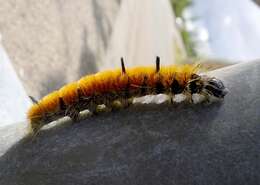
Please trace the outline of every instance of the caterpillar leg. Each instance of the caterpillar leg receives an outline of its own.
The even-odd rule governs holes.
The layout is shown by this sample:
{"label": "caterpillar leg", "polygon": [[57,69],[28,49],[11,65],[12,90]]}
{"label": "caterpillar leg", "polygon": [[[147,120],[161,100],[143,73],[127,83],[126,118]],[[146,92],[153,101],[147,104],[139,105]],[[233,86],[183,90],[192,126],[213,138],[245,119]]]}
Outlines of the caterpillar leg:
{"label": "caterpillar leg", "polygon": [[102,98],[103,97],[93,97],[95,98],[91,98],[81,106],[84,107],[84,110],[88,110],[89,111],[91,115],[97,115],[101,112],[105,112],[103,110],[107,107],[104,107],[104,105],[106,106],[106,104]]}
{"label": "caterpillar leg", "polygon": [[112,106],[112,110],[117,110],[123,108],[121,101],[117,100],[115,100],[114,102],[113,100]]}
{"label": "caterpillar leg", "polygon": [[201,91],[203,92],[199,93],[205,97],[204,102],[209,103],[210,103],[210,96],[207,92]]}
{"label": "caterpillar leg", "polygon": [[91,114],[96,115],[98,114],[98,109],[97,111],[98,105],[96,103],[92,102],[90,102],[88,106],[88,110],[89,110]]}
{"label": "caterpillar leg", "polygon": [[121,99],[121,103],[123,108],[128,108],[131,104],[132,106],[133,102],[134,98],[123,98],[125,99]]}
{"label": "caterpillar leg", "polygon": [[92,97],[87,97],[89,98],[83,98],[81,103],[79,105],[78,103],[77,109],[79,110],[78,114],[81,110],[82,111],[88,110],[89,111],[91,115],[96,115],[97,113],[98,102],[96,98]]}
{"label": "caterpillar leg", "polygon": [[174,104],[173,97],[174,99],[174,95],[171,93],[167,94],[169,97],[169,102],[170,104]]}
{"label": "caterpillar leg", "polygon": [[189,97],[188,98],[189,103],[194,104],[193,95],[194,94],[189,94],[185,96]]}
{"label": "caterpillar leg", "polygon": [[40,130],[45,124],[43,121],[34,121],[36,122],[32,122],[31,121],[30,126],[29,134],[34,138],[37,136]]}
{"label": "caterpillar leg", "polygon": [[66,109],[65,114],[65,116],[69,116],[74,122],[77,122],[79,119],[80,108],[77,106],[71,105],[73,106],[68,107],[68,109]]}
{"label": "caterpillar leg", "polygon": [[[116,99],[119,98],[115,95],[117,94],[111,93],[103,97],[103,100],[100,102],[99,102],[101,105],[98,106],[99,112],[109,112],[114,111],[119,109],[121,103],[119,103],[121,102]],[[102,103],[104,105],[106,106],[102,108],[102,105],[101,107]]]}
{"label": "caterpillar leg", "polygon": [[120,100],[115,100],[111,102],[108,102],[105,104],[106,108],[110,111],[115,111],[119,110],[123,108],[122,104]]}

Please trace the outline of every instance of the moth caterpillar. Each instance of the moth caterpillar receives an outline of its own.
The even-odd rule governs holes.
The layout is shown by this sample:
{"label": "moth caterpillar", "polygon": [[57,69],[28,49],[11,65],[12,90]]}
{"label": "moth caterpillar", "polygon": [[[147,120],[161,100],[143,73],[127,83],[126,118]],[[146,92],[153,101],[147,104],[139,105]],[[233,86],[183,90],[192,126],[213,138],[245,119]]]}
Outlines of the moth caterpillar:
{"label": "moth caterpillar", "polygon": [[124,63],[123,58],[121,58],[121,69],[109,70],[85,76],[76,82],[69,83],[58,90],[52,92],[33,104],[30,108],[27,115],[33,133],[37,132],[41,127],[50,122],[62,117],[67,116],[71,117],[73,120],[77,120],[80,112],[86,109],[94,113],[99,105],[103,104],[109,108],[113,108],[113,103],[116,101],[121,103],[124,108],[130,105],[133,98],[147,95],[166,94],[172,97],[177,94],[183,93],[190,97],[195,93],[201,94],[206,97],[213,96],[217,98],[224,98],[227,92],[227,90],[221,81],[215,78],[197,74],[198,67],[194,65],[174,65],[162,67],[160,65],[160,58],[157,56],[155,67],[138,67],[126,69]]}

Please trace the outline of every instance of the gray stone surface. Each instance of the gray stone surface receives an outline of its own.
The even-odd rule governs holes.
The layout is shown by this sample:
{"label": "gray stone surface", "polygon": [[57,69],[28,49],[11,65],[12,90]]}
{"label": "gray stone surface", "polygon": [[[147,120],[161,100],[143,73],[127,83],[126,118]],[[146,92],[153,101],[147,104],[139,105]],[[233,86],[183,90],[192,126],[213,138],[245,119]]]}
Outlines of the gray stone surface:
{"label": "gray stone surface", "polygon": [[2,46],[1,41],[1,37],[0,39],[0,111],[1,109],[0,114],[1,119],[0,124],[0,128],[4,124],[10,124],[23,121],[26,119],[26,114],[25,116],[24,112],[27,111],[32,104],[23,87],[21,82],[18,78],[11,64],[8,56],[5,50]]}
{"label": "gray stone surface", "polygon": [[120,7],[120,0],[111,0],[107,1],[101,0],[76,0],[72,1],[60,0],[18,0],[0,0],[0,32],[3,36],[3,44],[7,51],[18,75],[22,81],[28,94],[33,96],[38,99],[50,92],[71,81],[76,80],[83,75],[98,71],[97,65],[100,61],[105,53],[117,14]]}
{"label": "gray stone surface", "polygon": [[[53,185],[62,184],[66,185],[101,184],[126,184],[140,184],[144,185],[173,184],[179,185],[186,184],[226,184],[231,185],[260,184],[260,124],[259,120],[260,116],[260,61],[235,65],[211,72],[215,76],[223,80],[230,91],[223,102],[216,103],[208,105],[204,104],[198,105],[182,104],[174,106],[170,105],[152,105],[133,107],[118,112],[105,114],[87,119],[77,124],[64,124],[60,127],[55,127],[49,130],[43,131],[33,140],[25,137],[6,151],[1,151],[2,155],[0,159],[0,184],[9,185],[46,185]],[[15,131],[8,135],[16,135]]]}

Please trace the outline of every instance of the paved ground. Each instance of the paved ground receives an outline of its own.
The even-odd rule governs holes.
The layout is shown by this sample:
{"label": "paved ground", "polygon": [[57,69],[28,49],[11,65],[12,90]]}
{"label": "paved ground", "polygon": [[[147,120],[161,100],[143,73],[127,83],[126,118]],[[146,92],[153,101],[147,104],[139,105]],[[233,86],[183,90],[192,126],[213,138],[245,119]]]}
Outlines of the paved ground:
{"label": "paved ground", "polygon": [[120,0],[111,0],[107,1],[99,0],[77,0],[73,1],[51,0],[22,0],[18,1],[14,0],[0,0],[0,32],[3,37],[3,44],[8,53],[16,71],[29,95],[39,98],[66,83],[77,79],[81,76],[88,73],[97,71],[96,62],[100,61],[105,52],[115,19],[120,6]]}

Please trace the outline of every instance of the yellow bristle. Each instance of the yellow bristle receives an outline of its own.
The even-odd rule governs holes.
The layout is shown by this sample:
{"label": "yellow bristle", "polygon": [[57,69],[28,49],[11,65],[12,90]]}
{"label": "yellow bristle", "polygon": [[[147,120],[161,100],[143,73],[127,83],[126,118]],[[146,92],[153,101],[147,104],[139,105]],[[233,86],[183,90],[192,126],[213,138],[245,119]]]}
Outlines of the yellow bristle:
{"label": "yellow bristle", "polygon": [[77,82],[79,87],[82,92],[84,96],[92,96],[95,92],[94,84],[95,80],[95,75],[90,75],[86,76],[82,78]]}
{"label": "yellow bristle", "polygon": [[38,104],[33,104],[28,111],[27,114],[28,119],[32,121],[36,120],[40,120],[44,112],[40,107]]}
{"label": "yellow bristle", "polygon": [[97,73],[95,76],[96,86],[99,93],[110,92],[108,91],[112,90],[113,73],[115,72],[111,71],[102,71],[104,72]]}
{"label": "yellow bristle", "polygon": [[59,92],[57,91],[55,91],[51,93],[42,98],[43,99],[39,101],[39,105],[42,109],[48,113],[52,112],[53,113],[58,111],[60,106],[59,103]]}
{"label": "yellow bristle", "polygon": [[59,91],[59,97],[61,97],[65,104],[65,105],[69,105],[73,104],[78,101],[78,92],[77,87],[78,89],[78,83],[74,82],[72,83],[70,83],[62,87]]}

